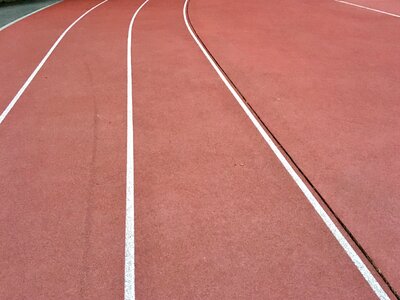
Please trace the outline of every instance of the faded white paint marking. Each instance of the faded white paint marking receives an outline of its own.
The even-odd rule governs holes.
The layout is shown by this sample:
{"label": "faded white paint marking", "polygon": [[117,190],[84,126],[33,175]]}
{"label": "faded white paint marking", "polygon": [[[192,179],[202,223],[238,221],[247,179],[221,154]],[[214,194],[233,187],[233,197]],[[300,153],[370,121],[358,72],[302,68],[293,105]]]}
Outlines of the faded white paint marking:
{"label": "faded white paint marking", "polygon": [[127,44],[127,156],[126,179],[126,211],[125,234],[125,271],[124,294],[124,300],[135,300],[135,239],[134,216],[134,152],[133,129],[133,112],[132,108],[133,104],[132,85],[133,84],[132,77],[132,31],[135,19],[138,14],[143,7],[149,0],[146,0],[135,12],[132,18],[129,26]]}

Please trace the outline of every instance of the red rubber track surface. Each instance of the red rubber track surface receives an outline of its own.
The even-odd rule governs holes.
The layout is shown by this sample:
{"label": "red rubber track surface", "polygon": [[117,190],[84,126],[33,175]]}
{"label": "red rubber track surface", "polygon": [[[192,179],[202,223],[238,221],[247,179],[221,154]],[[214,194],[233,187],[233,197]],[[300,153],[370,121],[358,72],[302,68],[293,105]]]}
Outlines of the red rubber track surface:
{"label": "red rubber track surface", "polygon": [[[0,127],[0,198],[2,202],[0,230],[1,251],[0,262],[0,299],[122,299],[124,280],[124,245],[126,138],[126,39],[130,18],[140,3],[136,1],[108,1],[83,18],[65,37]],[[53,7],[65,8],[66,15],[71,8],[75,17],[96,2],[77,1]],[[48,37],[44,35],[43,44],[50,45]],[[14,28],[19,32],[23,26]],[[37,61],[30,63],[34,66]]]}
{"label": "red rubber track surface", "polygon": [[251,1],[245,2],[192,0],[189,9],[193,25],[211,52],[264,122],[271,130],[317,189],[353,234],[396,290],[400,290],[400,243],[400,218],[400,188],[399,184],[400,170],[398,155],[400,148],[400,101],[400,50],[399,19],[331,1]]}
{"label": "red rubber track surface", "polygon": [[[375,294],[266,144],[193,41],[184,23],[182,14],[183,0],[150,0],[137,17],[133,31],[133,87],[135,167],[136,299],[375,299]],[[142,2],[138,0],[110,0],[90,13],[72,28],[58,46],[4,121],[0,128],[0,299],[122,299],[124,290],[125,179],[126,173],[126,51],[128,27],[132,15]],[[253,18],[240,29],[265,34],[262,39],[252,40],[253,59],[241,54],[243,43],[250,33],[237,36],[232,18],[237,22],[245,20],[238,16],[239,3],[192,0],[191,12],[196,27],[221,57],[221,62],[230,66],[229,72],[236,75],[263,117],[272,109],[273,130],[308,169],[330,201],[344,201],[337,193],[353,198],[355,192],[335,177],[349,158],[336,150],[327,153],[341,162],[322,161],[332,144],[319,137],[318,133],[335,134],[339,147],[354,150],[357,144],[337,129],[344,128],[349,135],[354,134],[347,122],[326,123],[324,112],[326,102],[315,100],[312,88],[305,96],[303,89],[287,88],[285,77],[277,71],[260,75],[261,65],[269,63],[268,57],[286,72],[296,71],[297,65],[285,64],[280,49],[266,48],[269,38],[263,19]],[[101,1],[65,1],[1,31],[0,40],[9,42],[1,70],[1,107],[6,106],[63,30],[85,11]],[[375,191],[370,184],[367,191],[357,188],[358,196],[347,210],[341,202],[335,206],[346,221],[353,216],[352,229],[365,234],[375,255],[376,240],[365,222],[353,211],[368,212],[372,227],[389,204],[385,193],[377,208],[372,205]],[[384,170],[378,168],[373,176],[363,169],[363,177],[354,178],[359,170],[353,166],[346,175],[349,183],[357,179],[364,188],[368,179],[379,180],[379,191],[394,182],[393,178],[374,178],[396,168],[389,163]],[[396,125],[395,104],[386,99],[393,111],[385,111],[382,103],[373,109],[379,118],[385,113],[391,122],[383,123],[377,130]],[[272,107],[263,100],[275,98],[261,94],[267,77],[282,101]],[[344,118],[335,102],[343,104],[335,89],[328,89],[337,120]],[[293,107],[285,110],[283,122],[278,109],[288,105],[290,93],[302,96],[302,104],[292,103]],[[327,8],[354,18],[360,14],[336,3]],[[381,225],[374,228],[386,239],[393,228],[389,217],[397,211],[396,206],[385,216],[389,233],[380,231]],[[269,3],[275,11],[285,17],[285,1]],[[258,13],[262,2],[253,2],[241,13]],[[313,86],[315,83],[291,75],[290,80]],[[384,144],[397,133],[388,130],[382,138]],[[339,84],[357,84],[348,74]],[[318,71],[322,66],[305,60],[307,67]],[[296,4],[291,13],[303,12],[305,4]],[[384,258],[397,262],[392,247]],[[384,289],[390,293],[370,265],[365,262]],[[222,38],[238,38],[234,48]],[[300,134],[315,129],[313,140]],[[272,11],[264,10],[267,20],[274,20]],[[381,73],[373,78],[384,85],[391,81],[380,79]],[[316,142],[311,150],[299,142]],[[388,147],[389,159],[395,161],[393,149]],[[346,106],[351,121],[353,102]],[[290,130],[293,117],[297,124],[297,131]],[[296,48],[288,54],[297,62]],[[279,96],[281,86],[289,96]],[[388,79],[397,69],[388,68]],[[380,38],[385,39],[391,32],[389,28]],[[362,146],[367,156],[372,148]],[[328,175],[319,166],[327,164]],[[380,55],[381,61],[390,60],[386,55]],[[373,167],[382,162],[376,156]],[[378,22],[383,27],[387,21],[381,18]],[[277,43],[283,30],[275,34]],[[320,4],[318,10],[325,11],[325,4]],[[361,158],[354,161],[364,168]],[[308,118],[305,123],[299,108]],[[307,114],[310,109],[316,110],[315,115]],[[242,71],[250,65],[251,73]],[[391,91],[397,92],[397,87],[390,85]],[[288,42],[296,42],[296,34]],[[213,38],[214,31],[220,40]]]}
{"label": "red rubber track surface", "polygon": [[56,5],[52,6],[30,16],[14,24],[0,32],[0,43],[1,47],[0,64],[0,114],[6,107],[44,56],[64,30],[84,12],[100,1],[93,0],[85,1],[65,0]]}
{"label": "red rubber track surface", "polygon": [[263,140],[192,40],[182,20],[183,1],[150,1],[140,14],[133,32],[134,116],[135,139],[136,265],[136,291],[138,299],[314,299],[339,299],[376,298],[369,287]]}

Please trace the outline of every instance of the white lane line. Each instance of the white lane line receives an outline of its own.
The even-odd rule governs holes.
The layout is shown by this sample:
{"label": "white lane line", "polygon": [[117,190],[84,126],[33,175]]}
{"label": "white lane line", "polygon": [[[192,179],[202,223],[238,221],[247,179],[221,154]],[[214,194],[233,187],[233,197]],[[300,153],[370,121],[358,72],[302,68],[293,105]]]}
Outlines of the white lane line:
{"label": "white lane line", "polygon": [[25,15],[7,24],[0,28],[0,32],[1,31],[10,26],[32,15],[45,9],[50,7],[63,1],[64,0],[61,0],[54,3],[52,3],[46,6]]}
{"label": "white lane line", "polygon": [[88,10],[72,23],[59,37],[35,69],[14,97],[0,116],[0,125],[20,98],[26,89],[35,77],[50,56],[61,41],[71,28],[83,18],[93,10],[109,0],[105,0]]}
{"label": "white lane line", "polygon": [[391,300],[352,247],[347,241],[343,235],[316,199],[303,181],[298,175],[273,141],[266,132],[259,122],[251,112],[224,74],[215,62],[208,51],[200,41],[194,32],[189,22],[187,14],[188,0],[185,0],[183,11],[185,24],[196,43],[216,72],[249,118],[274,153],[308,200],[328,228],[353,262],[359,271],[371,287],[377,296],[381,299]]}
{"label": "white lane line", "polygon": [[126,210],[125,233],[125,271],[124,294],[124,300],[135,300],[135,239],[134,216],[134,159],[133,122],[133,112],[132,108],[133,104],[132,85],[132,31],[135,19],[140,11],[149,0],[145,0],[142,4],[135,12],[132,18],[129,26],[127,42],[127,156],[126,179]]}
{"label": "white lane line", "polygon": [[395,17],[400,18],[400,15],[395,14],[380,10],[368,7],[353,3],[345,1],[339,0],[335,0],[335,1],[340,3],[349,5],[368,10],[376,12],[387,15]]}

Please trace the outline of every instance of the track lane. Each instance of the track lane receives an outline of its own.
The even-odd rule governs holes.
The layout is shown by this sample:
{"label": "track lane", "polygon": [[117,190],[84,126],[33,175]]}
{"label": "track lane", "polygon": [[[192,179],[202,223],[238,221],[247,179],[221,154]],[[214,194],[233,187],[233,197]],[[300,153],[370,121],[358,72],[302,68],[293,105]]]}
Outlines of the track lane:
{"label": "track lane", "polygon": [[133,32],[133,46],[135,157],[136,294],[139,299],[156,299],[173,298],[240,299],[244,298],[265,299],[285,298],[342,299],[366,298],[375,299],[375,295],[307,202],[229,93],[194,44],[182,20],[183,1],[158,1],[152,0],[143,9]]}
{"label": "track lane", "polygon": [[345,4],[349,5],[353,5],[356,7],[358,6],[359,9],[363,9],[375,13],[382,14],[386,14],[386,15],[395,17],[400,18],[400,2],[395,0],[387,0],[383,1],[375,0],[359,0],[345,1],[341,1],[335,0],[335,1],[344,3]]}
{"label": "track lane", "polygon": [[362,259],[346,239],[340,230],[340,226],[334,223],[335,218],[333,218],[328,213],[330,211],[323,207],[313,194],[313,190],[302,177],[304,174],[297,168],[289,157],[285,157],[288,153],[279,148],[283,147],[277,142],[275,138],[262,122],[259,117],[249,105],[246,99],[240,94],[236,87],[218,64],[197,34],[189,18],[188,7],[189,0],[185,0],[183,12],[185,23],[192,37],[214,69],[248,117],[287,172],[302,192],[304,196],[308,201],[332,234],[338,242],[375,293],[379,299],[389,300],[388,296],[379,283],[362,260]]}
{"label": "track lane", "polygon": [[0,110],[2,113],[9,103],[60,35],[70,24],[86,11],[101,1],[97,0],[81,1],[65,0],[63,2],[39,12],[1,31],[0,36],[1,53],[0,60],[0,83]]}
{"label": "track lane", "polygon": [[398,107],[399,90],[396,84],[400,77],[398,63],[398,19],[387,16],[356,10],[334,2],[307,1],[300,3],[289,1],[272,2],[252,1],[245,6],[225,1],[214,2],[193,0],[190,13],[195,27],[206,45],[260,116],[358,240],[396,289],[398,280],[399,226],[396,212],[400,210],[397,201],[400,192],[396,180],[400,170],[397,157],[399,136]]}
{"label": "track lane", "polygon": [[40,71],[43,66],[47,61],[54,51],[64,38],[71,29],[81,20],[87,15],[100,6],[109,1],[105,0],[92,7],[84,13],[65,29],[45,55],[37,66],[24,83],[17,93],[9,103],[5,109],[0,115],[0,124],[2,123],[21,97]]}
{"label": "track lane", "polygon": [[83,19],[56,50],[27,90],[20,102],[0,128],[0,172],[2,208],[0,218],[1,269],[0,274],[0,299],[53,299],[57,298],[74,299],[122,299],[124,288],[124,255],[126,136],[126,40],[130,18],[141,2],[122,0],[108,2]]}

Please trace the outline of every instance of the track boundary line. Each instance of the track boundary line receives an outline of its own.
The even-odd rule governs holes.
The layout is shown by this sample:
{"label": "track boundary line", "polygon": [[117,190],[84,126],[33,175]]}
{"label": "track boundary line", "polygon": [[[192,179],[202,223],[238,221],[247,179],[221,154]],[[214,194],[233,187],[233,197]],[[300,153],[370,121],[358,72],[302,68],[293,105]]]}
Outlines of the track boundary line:
{"label": "track boundary line", "polygon": [[189,0],[185,0],[183,8],[183,15],[186,26],[190,34],[202,52],[228,89],[254,125],[270,148],[274,153],[289,174],[306,197],[309,202],[313,207],[325,224],[329,230],[336,239],[362,275],[379,299],[384,300],[389,300],[389,297],[353,248],[329,216],[310,190],[285,157],[265,130],[255,115],[254,115],[238,93],[237,89],[228,78],[211,54],[206,48],[195,31],[189,20],[188,13],[188,6]]}
{"label": "track boundary line", "polygon": [[50,4],[46,6],[34,11],[23,16],[7,24],[0,28],[0,32],[1,31],[20,21],[32,15],[45,9],[60,3],[64,0],[60,0],[58,1]]}
{"label": "track boundary line", "polygon": [[40,70],[57,47],[64,37],[70,30],[73,27],[83,18],[92,11],[101,5],[107,2],[109,0],[104,0],[88,10],[77,19],[65,30],[63,32],[56,41],[47,53],[34,70],[14,97],[0,116],[0,126],[4,120],[30,84]]}
{"label": "track boundary line", "polygon": [[124,300],[135,300],[135,235],[134,218],[135,214],[134,205],[134,160],[133,119],[133,96],[132,63],[132,32],[135,19],[138,14],[149,0],[145,0],[141,5],[134,13],[130,22],[129,26],[127,42],[127,155],[126,178],[126,206],[125,229],[125,259],[124,282]]}
{"label": "track boundary line", "polygon": [[400,18],[400,15],[399,15],[376,9],[353,3],[341,0],[333,0],[336,2],[353,6],[376,12],[387,15],[398,18]]}

